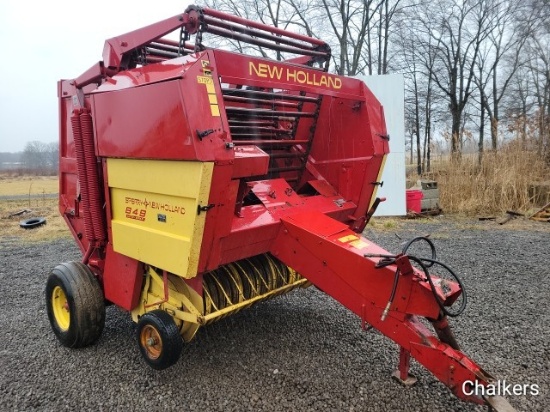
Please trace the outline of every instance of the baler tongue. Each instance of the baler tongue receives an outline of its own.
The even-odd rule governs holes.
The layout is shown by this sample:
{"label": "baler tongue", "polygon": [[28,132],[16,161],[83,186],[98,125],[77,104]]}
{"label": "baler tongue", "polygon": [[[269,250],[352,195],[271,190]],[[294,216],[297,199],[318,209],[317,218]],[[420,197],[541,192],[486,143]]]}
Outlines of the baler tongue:
{"label": "baler tongue", "polygon": [[[447,315],[455,316],[448,306],[458,299],[461,290],[455,282],[448,281],[442,282],[428,273],[426,267],[438,263],[432,253],[432,259],[420,259],[403,253],[394,256],[353,231],[346,225],[319,212],[306,212],[282,218],[282,228],[272,247],[271,253],[360,317],[363,324],[367,323],[400,345],[399,368],[394,376],[405,384],[414,380],[409,373],[409,363],[411,355],[463,400],[488,405],[496,411],[514,411],[505,399],[498,396],[483,397],[483,390],[492,386],[495,380],[460,350],[447,321]],[[421,317],[426,319],[433,325],[436,335],[421,322]],[[415,269],[410,262],[417,262],[423,270]]]}

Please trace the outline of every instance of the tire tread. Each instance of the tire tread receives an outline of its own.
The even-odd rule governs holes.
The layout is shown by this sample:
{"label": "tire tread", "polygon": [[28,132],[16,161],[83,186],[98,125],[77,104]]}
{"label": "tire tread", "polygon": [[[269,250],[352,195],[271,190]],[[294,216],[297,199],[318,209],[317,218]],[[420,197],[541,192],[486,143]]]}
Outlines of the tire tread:
{"label": "tire tread", "polygon": [[[99,339],[103,330],[105,321],[105,309],[103,293],[99,284],[92,271],[81,262],[73,261],[60,264],[53,269],[48,280],[46,291],[46,297],[50,322],[54,332],[63,345],[73,348],[89,346]],[[73,301],[73,307],[71,311],[71,322],[67,333],[58,330],[50,310],[50,295],[49,290],[51,284],[59,285],[64,289],[68,299]]]}
{"label": "tire tread", "polygon": [[[183,342],[179,330],[171,316],[167,313],[158,309],[147,313],[140,318],[136,332],[136,335],[140,351],[145,361],[153,368],[159,370],[165,369],[175,364],[180,358],[183,347]],[[161,355],[158,359],[154,360],[149,359],[145,353],[145,349],[141,346],[140,339],[141,330],[145,324],[153,325],[159,332],[163,340],[163,350]]]}

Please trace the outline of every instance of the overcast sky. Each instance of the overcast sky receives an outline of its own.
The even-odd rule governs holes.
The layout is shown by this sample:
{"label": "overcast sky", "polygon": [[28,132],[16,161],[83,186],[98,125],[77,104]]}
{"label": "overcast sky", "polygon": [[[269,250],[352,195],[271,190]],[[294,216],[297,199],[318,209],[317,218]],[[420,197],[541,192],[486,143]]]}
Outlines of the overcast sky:
{"label": "overcast sky", "polygon": [[1,0],[0,5],[0,152],[11,152],[22,151],[28,141],[58,142],[58,121],[56,84],[59,79],[75,78],[95,63],[100,60],[105,40],[183,12],[192,1],[173,0],[147,1],[143,0],[125,1],[96,0],[88,2],[62,0],[46,1],[29,1]]}

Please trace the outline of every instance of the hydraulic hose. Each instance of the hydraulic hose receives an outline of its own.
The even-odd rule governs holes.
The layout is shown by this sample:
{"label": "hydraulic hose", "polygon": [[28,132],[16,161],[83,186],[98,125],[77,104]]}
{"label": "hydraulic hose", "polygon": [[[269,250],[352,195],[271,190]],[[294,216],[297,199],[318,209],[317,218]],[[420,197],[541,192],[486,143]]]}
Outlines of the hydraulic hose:
{"label": "hydraulic hose", "polygon": [[[430,246],[431,252],[431,258],[434,262],[437,259],[435,246],[433,242],[427,237],[423,236],[419,236],[412,239],[406,243],[404,245],[402,249],[402,254],[406,255],[408,250],[411,246],[411,245],[420,241],[425,241]],[[431,264],[426,264],[426,267],[429,267],[433,266],[433,263],[429,263]]]}
{"label": "hydraulic hose", "polygon": [[[463,313],[467,304],[467,297],[466,290],[462,281],[458,275],[448,266],[437,260],[436,248],[433,242],[425,236],[420,236],[412,239],[403,245],[401,256],[406,256],[412,261],[418,264],[425,275],[435,300],[444,315],[451,317],[456,317]],[[444,303],[440,298],[428,268],[432,267],[435,265],[440,266],[447,271],[458,284],[462,291],[462,301],[459,307],[456,311],[452,311],[445,307]],[[425,258],[406,254],[411,245],[418,242],[425,242],[429,245],[431,253],[431,258]],[[387,304],[382,315],[381,320],[385,320],[395,296],[400,276],[400,271],[396,269],[391,293]],[[379,268],[385,267],[395,263],[398,257],[397,255],[376,255],[366,254],[365,257],[378,257],[382,258],[376,267]]]}
{"label": "hydraulic hose", "polygon": [[[444,314],[450,317],[457,317],[465,310],[467,302],[467,298],[466,291],[463,284],[461,280],[449,267],[442,263],[438,261],[432,259],[424,258],[418,258],[418,257],[409,255],[408,258],[412,261],[416,262],[422,269],[430,285],[433,295],[441,310]],[[444,302],[440,299],[438,295],[430,273],[429,274],[428,266],[423,262],[429,262],[433,266],[434,264],[442,267],[450,273],[451,275],[457,282],[461,288],[463,298],[460,307],[454,312],[449,310],[444,306]]]}
{"label": "hydraulic hose", "polygon": [[[435,299],[444,314],[450,317],[457,317],[465,310],[467,302],[467,296],[465,287],[461,280],[451,268],[439,261],[437,259],[436,249],[434,244],[428,237],[420,236],[412,239],[405,244],[402,249],[402,254],[406,255],[408,250],[412,244],[423,241],[429,245],[431,252],[431,258],[416,257],[412,255],[408,256],[409,259],[419,264],[426,276]],[[447,309],[437,294],[431,275],[427,269],[435,265],[442,266],[456,281],[459,285],[462,291],[463,300],[457,311],[453,312]]]}
{"label": "hydraulic hose", "polygon": [[399,280],[399,276],[400,272],[399,269],[397,269],[394,276],[394,280],[390,297],[381,317],[381,320],[384,321],[387,316],[388,313],[395,297],[396,292]]}

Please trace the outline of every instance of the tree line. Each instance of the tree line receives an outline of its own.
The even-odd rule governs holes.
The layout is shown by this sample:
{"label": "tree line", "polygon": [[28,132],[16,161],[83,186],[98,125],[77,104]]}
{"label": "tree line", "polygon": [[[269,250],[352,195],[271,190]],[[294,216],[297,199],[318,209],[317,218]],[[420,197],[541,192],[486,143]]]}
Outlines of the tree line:
{"label": "tree line", "polygon": [[[538,151],[550,165],[550,0],[505,1],[501,0],[255,0],[206,0],[207,6],[271,25],[299,32],[325,40],[332,48],[332,71],[343,75],[404,74],[406,85],[406,142],[419,174],[430,170],[431,152],[435,146],[445,149],[457,160],[465,152],[477,152],[480,163],[486,150],[497,152],[506,141],[518,140],[525,149]],[[286,58],[283,52],[271,53],[256,47],[256,53],[281,60]],[[237,41],[231,41],[232,47],[241,51],[246,49]]]}
{"label": "tree line", "polygon": [[0,153],[0,162],[2,169],[30,173],[45,175],[52,175],[57,174],[59,161],[58,157],[59,151],[58,142],[47,143],[36,141],[27,142],[22,152],[14,153]]}

